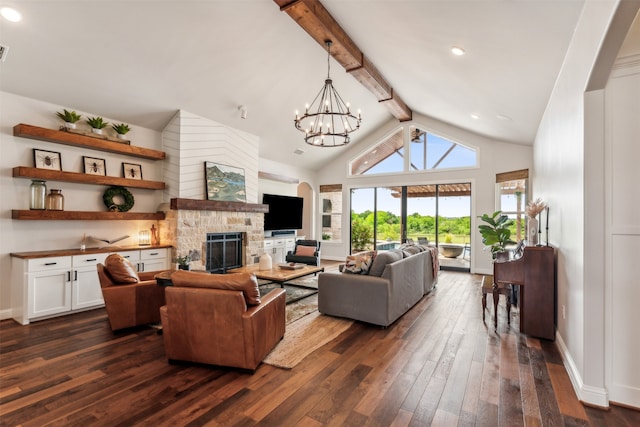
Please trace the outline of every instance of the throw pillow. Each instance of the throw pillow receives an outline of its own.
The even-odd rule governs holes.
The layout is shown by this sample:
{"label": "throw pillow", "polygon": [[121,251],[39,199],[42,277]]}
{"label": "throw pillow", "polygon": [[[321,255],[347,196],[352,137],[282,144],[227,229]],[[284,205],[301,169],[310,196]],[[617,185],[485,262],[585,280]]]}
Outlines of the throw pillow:
{"label": "throw pillow", "polygon": [[364,275],[368,274],[372,264],[376,255],[376,251],[367,251],[347,256],[344,271],[349,273],[356,274],[360,274]]}
{"label": "throw pillow", "polygon": [[370,276],[380,277],[384,271],[386,265],[403,259],[403,251],[396,249],[386,251],[382,251],[377,254],[371,267],[369,273]]}
{"label": "throw pillow", "polygon": [[298,245],[296,248],[296,252],[295,255],[302,256],[314,256],[316,248],[311,246]]}
{"label": "throw pillow", "polygon": [[104,266],[114,282],[118,284],[127,284],[138,283],[140,280],[135,268],[133,266],[130,261],[118,254],[111,254],[105,259]]}
{"label": "throw pillow", "polygon": [[241,290],[247,305],[259,305],[261,302],[257,279],[254,274],[250,273],[211,274],[206,274],[182,270],[178,270],[171,275],[171,280],[174,286],[189,287],[208,288],[226,290]]}

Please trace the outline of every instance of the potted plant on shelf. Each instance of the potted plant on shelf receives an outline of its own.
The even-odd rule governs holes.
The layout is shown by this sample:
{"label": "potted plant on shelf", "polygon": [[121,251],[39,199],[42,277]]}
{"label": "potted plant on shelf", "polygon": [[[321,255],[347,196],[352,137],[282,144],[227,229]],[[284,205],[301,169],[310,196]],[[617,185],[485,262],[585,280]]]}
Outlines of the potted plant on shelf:
{"label": "potted plant on shelf", "polygon": [[511,239],[511,232],[510,228],[514,222],[511,218],[510,220],[507,215],[503,215],[501,211],[497,211],[490,215],[484,214],[478,218],[487,223],[479,225],[479,231],[482,237],[482,241],[485,245],[485,248],[490,248],[492,255],[492,259],[495,260],[503,256],[502,254],[506,254],[506,245],[517,243]]}
{"label": "potted plant on shelf", "polygon": [[118,138],[122,139],[126,139],[126,133],[127,133],[131,130],[129,126],[127,124],[121,123],[119,124],[112,124],[112,128],[116,131],[117,135]]}
{"label": "potted plant on shelf", "polygon": [[80,120],[81,116],[74,111],[69,111],[63,108],[63,112],[56,112],[56,115],[65,122],[65,129],[76,129],[76,122]]}
{"label": "potted plant on shelf", "polygon": [[96,134],[102,134],[102,129],[103,129],[108,125],[108,121],[106,123],[102,117],[91,117],[86,120],[88,124],[92,127],[92,132]]}

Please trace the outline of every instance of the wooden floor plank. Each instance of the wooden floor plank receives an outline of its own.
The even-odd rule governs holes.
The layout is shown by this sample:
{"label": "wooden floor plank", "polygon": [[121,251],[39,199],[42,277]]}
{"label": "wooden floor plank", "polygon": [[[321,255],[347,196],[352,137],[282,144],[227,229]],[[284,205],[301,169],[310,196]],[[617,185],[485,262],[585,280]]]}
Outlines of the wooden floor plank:
{"label": "wooden floor plank", "polygon": [[442,271],[437,288],[387,329],[358,322],[334,341],[318,349],[289,371],[262,364],[253,374],[235,369],[193,364],[167,364],[162,336],[146,326],[112,333],[104,308],[41,321],[23,326],[10,320],[0,321],[0,424],[10,426],[218,425],[251,426],[259,425],[296,426],[418,426],[435,425],[482,426],[523,425],[527,426],[574,425],[633,427],[640,425],[640,412],[614,406],[607,411],[586,407],[578,401],[555,343],[522,336],[518,330],[518,309],[514,310],[511,326],[507,325],[503,298],[498,308],[498,329],[482,321],[480,276]]}

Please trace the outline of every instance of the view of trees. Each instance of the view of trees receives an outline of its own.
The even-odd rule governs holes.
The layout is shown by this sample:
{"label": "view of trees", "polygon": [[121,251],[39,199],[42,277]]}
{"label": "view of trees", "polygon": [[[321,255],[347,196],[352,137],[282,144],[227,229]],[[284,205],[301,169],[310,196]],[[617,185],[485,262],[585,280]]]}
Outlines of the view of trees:
{"label": "view of trees", "polygon": [[[440,239],[444,240],[444,235],[449,234],[453,235],[453,243],[463,243],[468,240],[470,225],[470,216],[453,218],[439,217],[439,223]],[[407,236],[415,240],[419,237],[427,237],[431,241],[435,241],[435,235],[436,221],[434,216],[423,216],[416,212],[407,217]],[[377,239],[381,240],[400,241],[400,232],[401,218],[393,213],[386,211],[378,211],[377,234]],[[359,213],[352,212],[351,216],[352,222],[352,241],[355,247],[354,236],[358,235],[358,244],[364,243],[363,238],[368,238],[368,242],[372,243],[373,236],[374,212],[369,210]],[[363,230],[370,230],[368,234]]]}

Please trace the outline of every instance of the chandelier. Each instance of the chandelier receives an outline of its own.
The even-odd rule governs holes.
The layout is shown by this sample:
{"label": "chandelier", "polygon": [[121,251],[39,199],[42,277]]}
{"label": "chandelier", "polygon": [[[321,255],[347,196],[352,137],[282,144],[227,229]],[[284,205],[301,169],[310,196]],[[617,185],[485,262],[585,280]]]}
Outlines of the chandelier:
{"label": "chandelier", "polygon": [[332,42],[327,39],[326,43],[328,55],[328,73],[324,85],[311,104],[305,107],[305,113],[300,116],[297,111],[294,121],[296,129],[305,132],[305,141],[308,145],[323,147],[333,147],[347,145],[350,141],[350,134],[360,128],[361,116],[359,111],[357,116],[351,113],[349,104],[344,102],[334,87],[330,75],[330,50]]}

